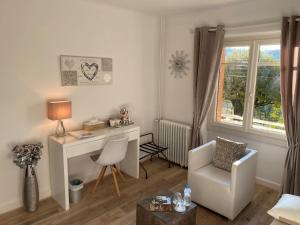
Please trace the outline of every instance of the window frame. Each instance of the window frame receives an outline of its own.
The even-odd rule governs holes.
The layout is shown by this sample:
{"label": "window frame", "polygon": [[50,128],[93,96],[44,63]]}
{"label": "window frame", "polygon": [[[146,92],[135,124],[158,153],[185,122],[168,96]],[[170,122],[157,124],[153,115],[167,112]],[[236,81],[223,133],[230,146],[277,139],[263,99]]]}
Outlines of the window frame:
{"label": "window frame", "polygon": [[256,91],[257,69],[259,53],[259,49],[261,45],[272,44],[280,44],[280,38],[277,36],[272,36],[270,37],[265,37],[237,38],[225,39],[223,47],[245,46],[246,45],[250,47],[249,52],[248,70],[247,75],[244,111],[243,117],[243,121],[242,125],[232,124],[224,122],[218,122],[216,119],[217,99],[218,95],[217,93],[218,89],[216,88],[212,105],[210,111],[210,115],[208,119],[208,124],[214,131],[216,128],[221,129],[229,129],[234,130],[238,132],[247,133],[251,134],[255,136],[264,136],[268,137],[282,140],[286,140],[286,136],[285,132],[269,131],[252,127],[253,116],[255,96]]}

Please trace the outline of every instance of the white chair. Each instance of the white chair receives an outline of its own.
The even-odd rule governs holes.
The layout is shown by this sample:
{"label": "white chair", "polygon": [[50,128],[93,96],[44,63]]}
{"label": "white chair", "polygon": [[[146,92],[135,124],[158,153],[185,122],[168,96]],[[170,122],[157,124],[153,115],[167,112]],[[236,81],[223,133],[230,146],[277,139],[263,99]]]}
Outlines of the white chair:
{"label": "white chair", "polygon": [[247,149],[244,157],[233,163],[231,173],[213,166],[212,161],[212,157],[216,147],[216,141],[212,141],[189,151],[188,172],[188,184],[190,185],[192,192],[192,200],[199,204],[216,212],[232,220],[236,217],[247,204],[252,201],[254,195],[255,189],[256,160],[258,151]]}
{"label": "white chair", "polygon": [[116,176],[116,172],[120,175],[123,180],[124,178],[119,168],[115,165],[119,163],[125,158],[127,150],[128,144],[128,138],[120,138],[122,139],[117,139],[108,141],[105,145],[100,155],[96,155],[91,156],[92,160],[96,162],[98,164],[102,166],[101,172],[99,174],[95,184],[93,188],[92,192],[95,193],[98,185],[103,179],[107,167],[110,166],[118,196],[120,196],[120,192],[119,187]]}

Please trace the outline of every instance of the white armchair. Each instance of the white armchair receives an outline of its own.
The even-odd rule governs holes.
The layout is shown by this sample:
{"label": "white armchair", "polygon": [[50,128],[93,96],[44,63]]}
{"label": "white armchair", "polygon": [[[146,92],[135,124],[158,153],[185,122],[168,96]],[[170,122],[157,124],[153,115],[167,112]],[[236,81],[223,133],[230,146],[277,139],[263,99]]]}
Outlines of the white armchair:
{"label": "white armchair", "polygon": [[246,151],[246,155],[239,160],[233,163],[231,173],[213,166],[212,161],[212,157],[216,147],[216,141],[212,141],[208,143],[189,151],[188,172],[188,183],[192,190],[192,200],[199,204],[216,212],[232,220],[233,220],[248,203],[251,202],[254,195],[255,187],[256,161],[257,155],[257,151],[248,149]]}

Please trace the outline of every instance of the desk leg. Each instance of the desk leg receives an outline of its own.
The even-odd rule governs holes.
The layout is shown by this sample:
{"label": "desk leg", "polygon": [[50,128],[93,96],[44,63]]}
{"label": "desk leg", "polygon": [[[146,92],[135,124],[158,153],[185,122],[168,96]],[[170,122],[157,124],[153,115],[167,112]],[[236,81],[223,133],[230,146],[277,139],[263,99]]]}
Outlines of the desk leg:
{"label": "desk leg", "polygon": [[139,139],[138,139],[128,142],[128,148],[127,153],[125,158],[120,164],[121,170],[125,173],[137,179],[139,178]]}
{"label": "desk leg", "polygon": [[65,152],[62,148],[62,146],[56,143],[50,139],[48,148],[49,154],[49,166],[50,172],[51,190],[52,196],[57,202],[60,206],[66,210],[69,210],[69,203],[68,180],[68,162],[67,157]]}

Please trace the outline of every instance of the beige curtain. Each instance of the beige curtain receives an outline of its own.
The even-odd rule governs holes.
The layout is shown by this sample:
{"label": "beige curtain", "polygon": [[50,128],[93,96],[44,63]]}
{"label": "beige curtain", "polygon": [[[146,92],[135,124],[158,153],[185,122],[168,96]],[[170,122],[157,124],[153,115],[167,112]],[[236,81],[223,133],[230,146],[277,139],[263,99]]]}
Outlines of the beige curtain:
{"label": "beige curtain", "polygon": [[300,39],[300,22],[296,21],[297,17],[294,16],[289,18],[285,17],[283,19],[282,25],[281,48],[281,84],[282,108],[286,133],[288,144],[288,151],[285,163],[282,188],[282,192],[296,195],[300,195],[300,55],[299,47]]}
{"label": "beige curtain", "polygon": [[208,27],[196,28],[195,32],[194,55],[194,77],[193,94],[194,92],[193,100],[194,100],[193,104],[194,110],[193,115],[192,138],[191,142],[193,148],[203,144],[203,139],[202,135],[200,131],[207,114],[212,101],[216,85],[217,84],[220,61],[223,46],[225,30],[224,32],[224,26],[220,25],[214,30]]}

